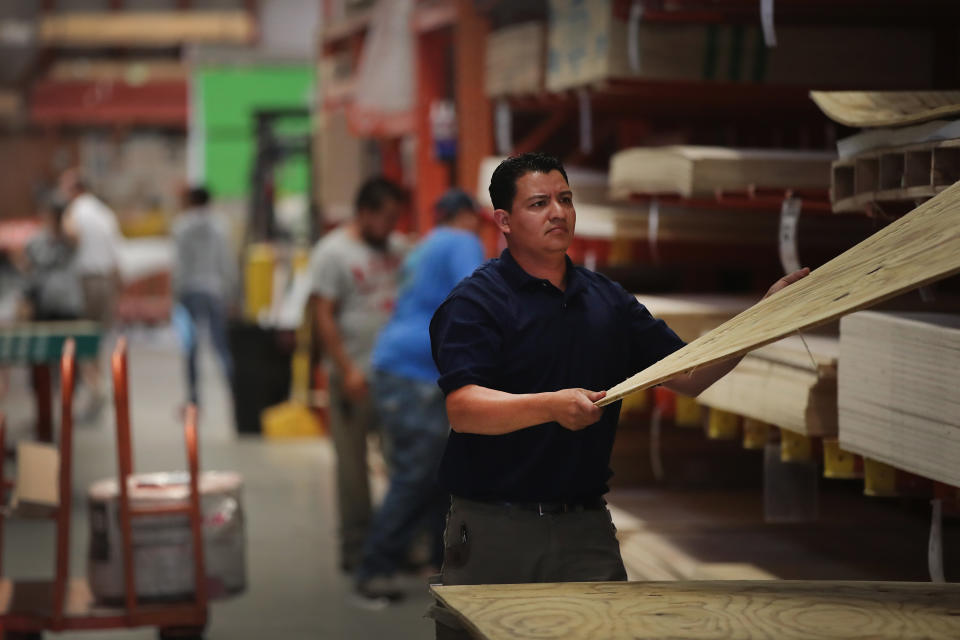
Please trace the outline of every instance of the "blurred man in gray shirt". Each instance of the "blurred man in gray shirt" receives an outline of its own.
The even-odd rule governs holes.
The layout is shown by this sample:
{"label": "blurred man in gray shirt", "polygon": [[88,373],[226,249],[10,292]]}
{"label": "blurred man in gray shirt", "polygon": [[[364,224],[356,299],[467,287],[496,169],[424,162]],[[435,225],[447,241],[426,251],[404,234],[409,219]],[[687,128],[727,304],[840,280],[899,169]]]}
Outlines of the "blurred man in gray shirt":
{"label": "blurred man in gray shirt", "polygon": [[[189,313],[195,329],[199,329],[202,323],[206,324],[225,376],[230,385],[233,375],[233,363],[228,343],[226,322],[229,306],[235,297],[238,284],[237,268],[227,235],[209,209],[210,194],[205,187],[195,187],[185,193],[185,210],[173,225],[172,235],[174,241],[173,290],[176,301]],[[199,405],[198,374],[198,343],[195,338],[187,344],[188,401]]]}

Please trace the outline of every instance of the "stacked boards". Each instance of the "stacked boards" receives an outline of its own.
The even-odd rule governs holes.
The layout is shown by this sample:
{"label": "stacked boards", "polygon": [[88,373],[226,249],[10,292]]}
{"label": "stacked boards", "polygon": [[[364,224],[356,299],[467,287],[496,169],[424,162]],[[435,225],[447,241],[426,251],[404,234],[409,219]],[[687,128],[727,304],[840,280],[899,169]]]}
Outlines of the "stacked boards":
{"label": "stacked boards", "polygon": [[831,199],[836,212],[851,212],[871,208],[894,210],[898,205],[903,210],[920,200],[932,197],[960,179],[960,124],[955,120],[960,113],[960,92],[956,91],[930,92],[811,92],[811,97],[829,118],[847,126],[872,127],[869,131],[838,141],[841,158],[833,163],[831,171]]}
{"label": "stacked boards", "polygon": [[610,160],[610,191],[613,198],[628,198],[634,194],[676,194],[686,197],[712,196],[719,191],[742,191],[755,187],[767,189],[790,189],[823,188],[829,183],[830,166],[835,154],[823,152],[780,150],[740,149],[697,146],[669,146],[663,147],[625,149],[617,153]]}
{"label": "stacked boards", "polygon": [[834,436],[837,431],[837,361],[839,353],[839,344],[836,338],[818,336],[791,336],[749,353],[736,368],[701,394],[697,399],[701,404],[764,422],[807,436]]}
{"label": "stacked boards", "polygon": [[842,363],[838,379],[839,440],[843,449],[877,460],[906,471],[955,486],[960,486],[960,389],[955,377],[960,368],[960,316],[928,313],[883,313],[867,311],[846,316],[841,322],[840,354]]}
{"label": "stacked boards", "polygon": [[610,404],[635,391],[650,387],[684,373],[743,354],[802,330],[825,324],[849,313],[869,307],[894,296],[960,272],[960,185],[955,185],[811,273],[805,278],[763,300],[724,324],[685,347],[610,389],[599,405]]}

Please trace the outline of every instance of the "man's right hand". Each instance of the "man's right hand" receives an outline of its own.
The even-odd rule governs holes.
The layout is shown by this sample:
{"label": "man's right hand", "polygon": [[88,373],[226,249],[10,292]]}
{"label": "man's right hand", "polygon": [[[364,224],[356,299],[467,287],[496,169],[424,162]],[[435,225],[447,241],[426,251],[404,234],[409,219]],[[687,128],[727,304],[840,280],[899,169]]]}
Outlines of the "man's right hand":
{"label": "man's right hand", "polygon": [[580,430],[599,421],[602,415],[603,409],[593,404],[607,395],[605,391],[591,391],[579,388],[571,388],[554,392],[553,405],[554,420],[566,428],[575,431]]}
{"label": "man's right hand", "polygon": [[354,402],[359,402],[365,399],[368,393],[368,387],[366,377],[361,369],[354,364],[346,368],[343,381],[344,391],[350,400]]}

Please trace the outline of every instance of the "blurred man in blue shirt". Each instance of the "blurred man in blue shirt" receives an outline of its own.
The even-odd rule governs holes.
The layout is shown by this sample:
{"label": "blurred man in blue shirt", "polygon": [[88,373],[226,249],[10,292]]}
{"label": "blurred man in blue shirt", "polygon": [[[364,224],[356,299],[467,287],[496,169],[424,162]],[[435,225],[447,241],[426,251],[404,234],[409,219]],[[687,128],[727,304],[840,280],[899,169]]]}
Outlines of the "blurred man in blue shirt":
{"label": "blurred man in blue shirt", "polygon": [[379,336],[373,353],[373,397],[384,428],[391,472],[390,485],[384,501],[372,523],[357,573],[357,591],[362,597],[383,602],[400,598],[403,594],[392,581],[392,575],[403,560],[413,538],[425,521],[431,535],[432,562],[438,568],[442,560],[442,534],[449,498],[436,484],[436,474],[449,431],[443,395],[437,384],[439,373],[432,357],[429,330],[431,317],[453,288],[483,262],[483,248],[477,237],[479,219],[476,202],[460,189],[451,189],[436,202],[437,226],[419,246],[409,254],[402,268],[399,293],[394,314]]}

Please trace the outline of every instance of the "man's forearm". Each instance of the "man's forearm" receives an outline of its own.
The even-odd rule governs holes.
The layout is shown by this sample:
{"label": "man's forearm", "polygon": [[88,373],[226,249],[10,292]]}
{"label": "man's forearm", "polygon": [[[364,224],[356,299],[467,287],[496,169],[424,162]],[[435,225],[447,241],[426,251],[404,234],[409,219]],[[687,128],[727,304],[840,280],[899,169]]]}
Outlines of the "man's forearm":
{"label": "man's forearm", "polygon": [[446,401],[447,412],[452,429],[457,432],[487,435],[498,435],[512,432],[554,420],[551,393],[523,394],[512,394],[476,385],[467,385],[448,395]]}
{"label": "man's forearm", "polygon": [[323,348],[333,361],[339,372],[344,373],[354,364],[347,354],[334,316],[332,302],[324,300],[319,300],[316,307],[317,326]]}

